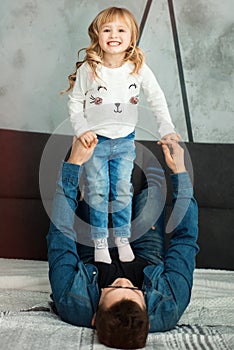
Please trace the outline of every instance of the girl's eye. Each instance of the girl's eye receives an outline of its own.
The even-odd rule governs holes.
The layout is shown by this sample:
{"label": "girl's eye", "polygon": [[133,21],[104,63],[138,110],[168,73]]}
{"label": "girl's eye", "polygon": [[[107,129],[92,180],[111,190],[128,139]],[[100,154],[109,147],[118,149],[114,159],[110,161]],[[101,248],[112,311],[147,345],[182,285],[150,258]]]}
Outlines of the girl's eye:
{"label": "girl's eye", "polygon": [[103,89],[107,91],[107,88],[104,86],[98,86],[98,90],[97,88],[98,92],[100,89]]}
{"label": "girl's eye", "polygon": [[119,32],[124,32],[124,29],[119,29]]}
{"label": "girl's eye", "polygon": [[136,89],[137,87],[135,83],[134,83],[130,85],[129,88],[130,90],[132,87]]}
{"label": "girl's eye", "polygon": [[104,29],[103,32],[110,32],[110,30],[108,29]]}

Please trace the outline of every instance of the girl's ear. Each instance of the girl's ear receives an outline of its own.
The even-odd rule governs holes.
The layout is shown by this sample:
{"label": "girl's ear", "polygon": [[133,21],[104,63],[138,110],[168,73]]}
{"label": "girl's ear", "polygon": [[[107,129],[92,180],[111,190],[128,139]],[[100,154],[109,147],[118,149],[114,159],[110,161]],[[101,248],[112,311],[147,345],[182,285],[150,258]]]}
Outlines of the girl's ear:
{"label": "girl's ear", "polygon": [[96,315],[96,313],[95,313],[92,319],[92,323],[91,321],[92,327],[95,327]]}

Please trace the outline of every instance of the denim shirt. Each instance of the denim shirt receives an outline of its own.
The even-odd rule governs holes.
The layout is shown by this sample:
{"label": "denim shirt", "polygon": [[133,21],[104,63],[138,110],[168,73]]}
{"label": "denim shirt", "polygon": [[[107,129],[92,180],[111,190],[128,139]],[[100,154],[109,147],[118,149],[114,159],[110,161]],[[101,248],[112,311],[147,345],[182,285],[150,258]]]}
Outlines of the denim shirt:
{"label": "denim shirt", "polygon": [[[50,227],[47,237],[49,270],[49,276],[53,297],[58,313],[62,320],[77,326],[92,327],[92,318],[97,309],[99,300],[98,275],[97,268],[92,264],[85,264],[78,255],[76,244],[77,235],[74,229],[75,213],[78,205],[77,200],[77,195],[81,166],[63,162],[58,180],[53,205]],[[144,268],[144,277],[143,288],[145,292],[145,300],[150,322],[150,332],[163,331],[169,330],[175,326],[188,304],[190,300],[195,264],[195,256],[198,251],[197,241],[198,231],[198,216],[197,203],[193,196],[193,191],[189,176],[186,172],[171,175],[173,190],[173,204],[175,209],[173,213],[173,219],[176,225],[164,261],[158,265],[151,264]],[[160,217],[156,226],[156,231],[165,230]],[[184,217],[180,217],[182,212]]]}
{"label": "denim shirt", "polygon": [[[197,244],[198,232],[198,210],[196,201],[193,196],[193,191],[189,176],[186,172],[171,176],[173,188],[173,205],[175,209],[173,212],[173,219],[177,225],[170,240],[170,244],[165,257],[164,262],[156,266],[151,265],[146,267],[144,271],[145,276],[144,281],[146,292],[145,298],[150,322],[150,332],[163,331],[169,330],[175,326],[182,315],[190,300],[191,292],[193,281],[193,273],[195,266],[195,257],[199,249]],[[183,217],[181,219],[181,212]]]}

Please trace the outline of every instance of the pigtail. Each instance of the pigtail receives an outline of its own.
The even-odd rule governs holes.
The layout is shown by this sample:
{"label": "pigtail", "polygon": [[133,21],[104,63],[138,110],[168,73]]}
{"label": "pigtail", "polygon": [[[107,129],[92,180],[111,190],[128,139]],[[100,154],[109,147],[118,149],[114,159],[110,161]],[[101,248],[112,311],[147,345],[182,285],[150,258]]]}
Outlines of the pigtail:
{"label": "pigtail", "polygon": [[125,61],[130,61],[134,66],[134,68],[131,74],[138,74],[145,60],[145,56],[143,52],[139,47],[135,46],[131,46],[127,52],[125,57]]}

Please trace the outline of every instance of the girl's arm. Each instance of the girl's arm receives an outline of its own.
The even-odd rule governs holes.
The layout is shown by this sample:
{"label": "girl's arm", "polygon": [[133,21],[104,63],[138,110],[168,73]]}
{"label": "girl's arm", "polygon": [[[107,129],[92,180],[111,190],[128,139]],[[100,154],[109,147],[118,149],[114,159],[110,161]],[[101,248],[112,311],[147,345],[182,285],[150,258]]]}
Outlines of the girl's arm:
{"label": "girl's arm", "polygon": [[148,102],[153,113],[156,119],[158,126],[158,130],[161,138],[168,134],[175,133],[175,128],[170,115],[165,97],[165,96],[154,74],[148,66],[144,64],[141,71],[142,79],[142,89],[147,101]]}
{"label": "girl's arm", "polygon": [[88,72],[87,68],[84,63],[77,71],[76,80],[72,91],[69,95],[68,107],[70,118],[70,120],[76,136],[78,137],[84,133],[89,130],[86,118],[85,117],[85,95],[87,91],[88,87],[87,88],[88,82]]}

